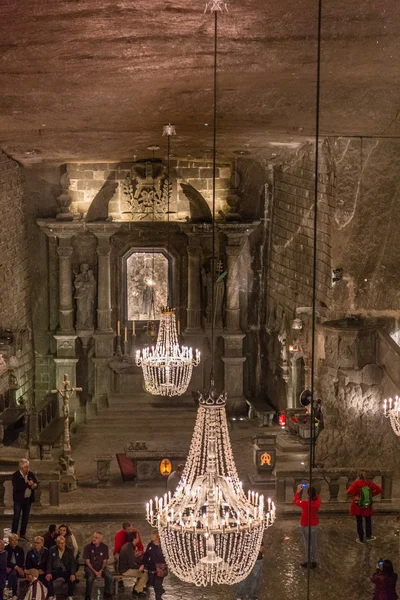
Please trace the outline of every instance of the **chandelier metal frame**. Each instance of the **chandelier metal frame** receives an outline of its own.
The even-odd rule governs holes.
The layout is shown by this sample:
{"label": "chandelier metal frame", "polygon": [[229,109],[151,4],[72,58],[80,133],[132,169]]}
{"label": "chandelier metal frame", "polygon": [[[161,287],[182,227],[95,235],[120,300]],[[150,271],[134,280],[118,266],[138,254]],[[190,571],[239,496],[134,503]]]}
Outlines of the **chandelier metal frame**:
{"label": "chandelier metal frame", "polygon": [[[170,397],[183,395],[187,390],[191,379],[193,368],[200,363],[200,352],[196,349],[194,354],[192,348],[185,346],[180,347],[176,324],[175,308],[169,306],[161,308],[161,316],[156,346],[149,347],[136,351],[136,365],[142,368],[146,391],[153,395]],[[168,142],[168,160],[167,167],[168,189],[167,224],[167,251],[169,255],[169,237],[170,197],[171,190],[170,181],[170,157],[171,153],[170,140],[171,136],[176,135],[175,126],[169,123],[163,127],[163,136],[167,136]]]}
{"label": "chandelier metal frame", "polygon": [[389,419],[392,428],[395,434],[400,438],[400,398],[396,395],[394,400],[390,397],[389,399],[385,398],[384,400],[383,407],[384,417]]}

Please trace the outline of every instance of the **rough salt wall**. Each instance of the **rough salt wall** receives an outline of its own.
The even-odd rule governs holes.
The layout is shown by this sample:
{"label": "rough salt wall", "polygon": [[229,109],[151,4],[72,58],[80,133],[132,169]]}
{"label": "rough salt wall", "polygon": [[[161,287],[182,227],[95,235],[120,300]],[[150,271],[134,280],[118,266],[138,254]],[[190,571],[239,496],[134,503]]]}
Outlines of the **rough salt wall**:
{"label": "rough salt wall", "polygon": [[[29,266],[31,277],[31,305],[33,333],[35,356],[35,398],[37,408],[43,402],[48,391],[55,387],[55,365],[51,354],[53,341],[49,333],[55,326],[49,322],[49,311],[48,240],[35,223],[37,218],[54,217],[57,211],[57,197],[61,194],[60,179],[62,167],[37,165],[24,169],[24,174],[27,200],[26,205],[28,239],[29,247],[35,250],[29,253]],[[58,276],[53,274],[51,280],[54,288],[58,289]]]}
{"label": "rough salt wall", "polygon": [[[26,222],[24,184],[21,166],[0,151],[0,290],[0,327],[8,328],[17,333],[27,329],[31,333],[30,288],[29,265],[28,267],[29,251]],[[27,334],[19,338],[25,342],[21,343],[17,340],[17,354],[19,362],[18,374],[19,378],[19,387],[16,397],[29,402],[31,398],[33,382],[33,356],[31,335]]]}
{"label": "rough salt wall", "polygon": [[[67,169],[70,180],[69,192],[72,199],[71,209],[74,214],[90,221],[107,218],[110,213],[116,220],[131,218],[128,214],[121,215],[121,211],[129,210],[121,185],[131,170],[133,162],[121,163],[68,163]],[[189,203],[180,187],[180,183],[186,183],[192,185],[207,200],[211,209],[212,195],[212,162],[204,161],[173,160],[171,164],[173,186],[171,200],[172,220],[184,220],[189,214]],[[230,188],[231,169],[229,164],[220,164],[216,171],[216,213],[221,210],[227,210],[226,198]]]}
{"label": "rough salt wall", "polygon": [[[276,166],[274,170],[274,195],[271,226],[272,234],[269,262],[269,295],[272,303],[281,305],[286,311],[293,312],[297,306],[311,306],[312,296],[314,203],[314,172],[315,168],[314,149],[311,144],[299,149],[298,153],[290,162]],[[335,182],[334,171],[328,143],[324,143],[321,147],[319,167],[317,242],[317,297],[320,302],[328,306],[330,300],[331,286],[331,225],[334,200],[334,186]]]}
{"label": "rough salt wall", "polygon": [[325,429],[321,432],[316,445],[316,462],[323,464],[326,468],[343,467],[356,467],[376,469],[398,469],[398,439],[392,431],[389,423],[382,415],[383,381],[383,371],[375,365],[367,365],[362,370],[333,373],[332,369],[321,369],[319,383],[325,414]]}
{"label": "rough salt wall", "polygon": [[337,174],[337,199],[333,222],[332,264],[334,268],[343,268],[343,280],[335,285],[333,297],[333,307],[339,316],[348,313],[355,313],[400,316],[400,289],[398,283],[398,277],[400,265],[400,238],[398,228],[400,221],[400,169],[399,165],[400,141],[391,139],[354,139],[338,138],[333,145]]}

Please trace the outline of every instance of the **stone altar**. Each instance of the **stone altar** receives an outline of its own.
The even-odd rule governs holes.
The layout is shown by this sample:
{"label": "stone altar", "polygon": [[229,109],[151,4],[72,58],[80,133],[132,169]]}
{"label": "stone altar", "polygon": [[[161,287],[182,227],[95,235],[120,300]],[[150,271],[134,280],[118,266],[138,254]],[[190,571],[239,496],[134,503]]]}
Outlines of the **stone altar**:
{"label": "stone altar", "polygon": [[174,470],[178,464],[185,462],[189,450],[189,446],[179,446],[179,444],[163,445],[156,442],[138,441],[130,442],[125,445],[125,450],[126,456],[132,459],[136,466],[137,481],[165,480],[165,478],[160,472],[160,465],[163,459],[168,459],[172,464],[172,470]]}

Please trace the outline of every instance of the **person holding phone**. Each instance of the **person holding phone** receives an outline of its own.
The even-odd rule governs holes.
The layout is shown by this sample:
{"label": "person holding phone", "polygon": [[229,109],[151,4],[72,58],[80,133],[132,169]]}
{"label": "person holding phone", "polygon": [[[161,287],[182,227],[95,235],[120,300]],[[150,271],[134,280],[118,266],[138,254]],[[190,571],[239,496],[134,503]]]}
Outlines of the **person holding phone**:
{"label": "person holding phone", "polygon": [[397,600],[398,596],[396,592],[396,587],[398,576],[394,571],[393,565],[391,561],[386,559],[387,560],[380,560],[376,566],[376,570],[370,581],[375,584],[375,590],[373,600]]}
{"label": "person holding phone", "polygon": [[18,532],[20,518],[21,518],[20,535],[20,539],[27,541],[31,541],[26,536],[26,532],[30,514],[31,506],[35,499],[35,491],[38,486],[38,482],[33,472],[29,470],[29,462],[26,458],[19,461],[19,469],[12,476],[13,498],[14,505],[13,509],[12,533],[17,534]]}
{"label": "person holding phone", "polygon": [[[306,560],[300,565],[304,568],[308,567],[313,568],[317,568],[317,539],[319,520],[318,514],[321,504],[321,500],[314,487],[309,487],[308,484],[299,484],[294,498],[294,504],[300,507],[302,511],[300,522],[302,536],[304,543],[306,555]],[[308,499],[304,500],[301,499],[302,490],[307,490]],[[308,547],[310,537],[310,554]],[[308,564],[310,558],[310,565]]]}

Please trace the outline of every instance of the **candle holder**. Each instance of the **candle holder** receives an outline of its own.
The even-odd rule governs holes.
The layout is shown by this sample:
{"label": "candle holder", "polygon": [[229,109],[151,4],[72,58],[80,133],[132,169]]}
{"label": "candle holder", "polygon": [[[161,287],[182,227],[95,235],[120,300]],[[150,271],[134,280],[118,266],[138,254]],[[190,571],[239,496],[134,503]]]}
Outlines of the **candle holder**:
{"label": "candle holder", "polygon": [[116,356],[121,357],[122,355],[121,336],[120,334],[117,334],[116,339],[116,353],[115,351]]}
{"label": "candle holder", "polygon": [[123,359],[125,362],[128,361],[129,353],[129,343],[127,339],[124,339],[123,346]]}
{"label": "candle holder", "polygon": [[130,354],[130,358],[133,362],[135,360],[136,356],[136,334],[132,334],[131,341]]}

